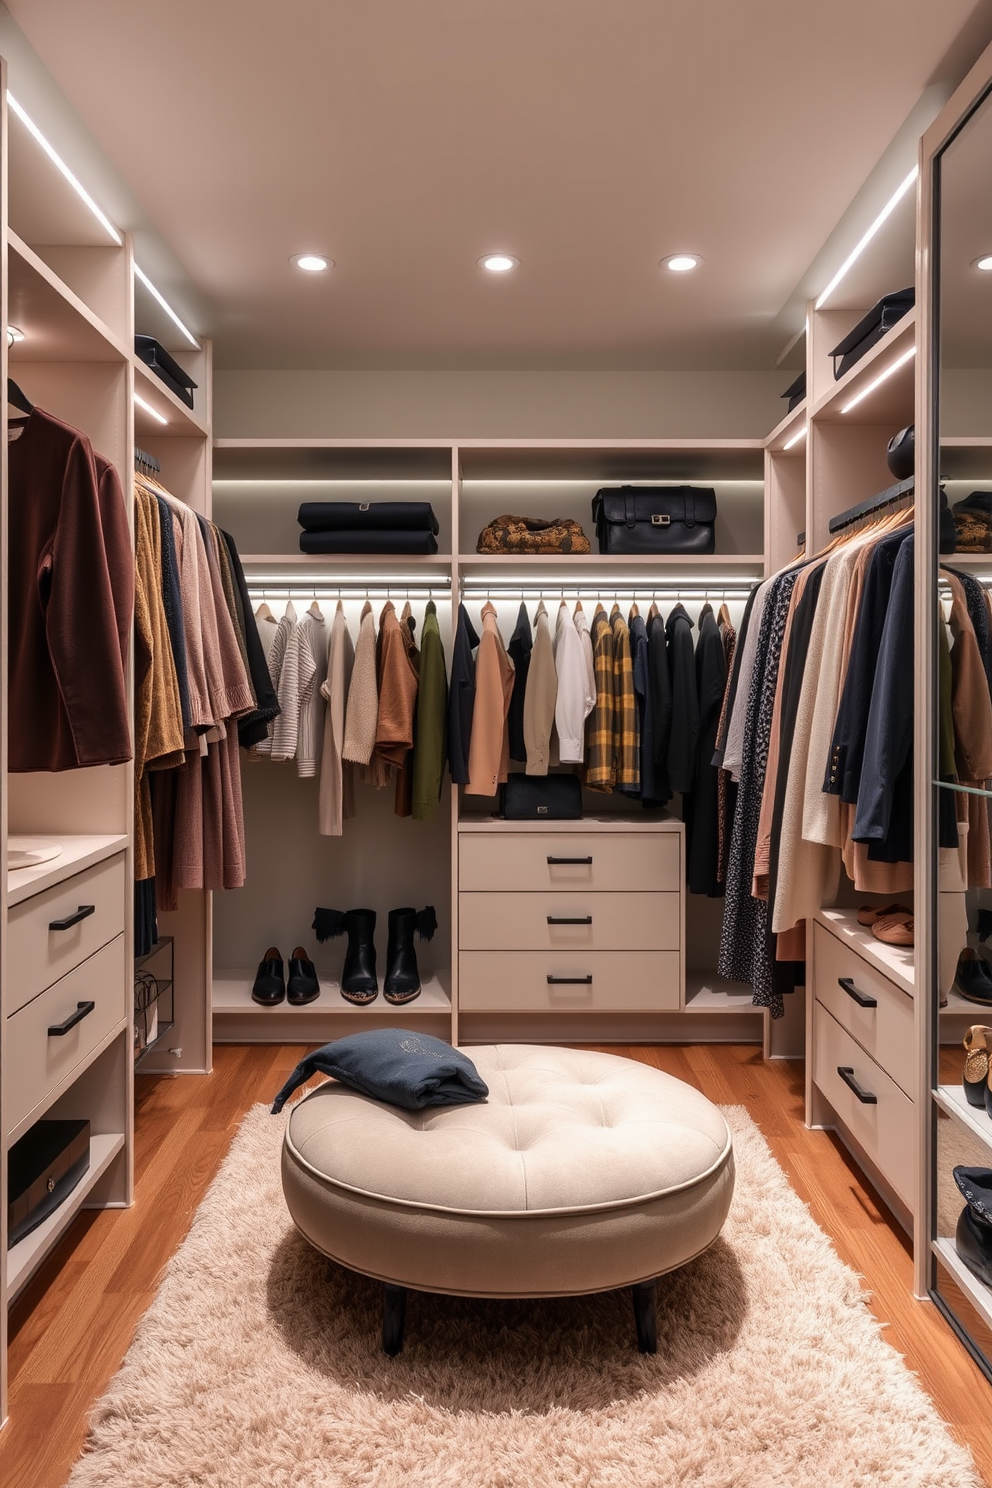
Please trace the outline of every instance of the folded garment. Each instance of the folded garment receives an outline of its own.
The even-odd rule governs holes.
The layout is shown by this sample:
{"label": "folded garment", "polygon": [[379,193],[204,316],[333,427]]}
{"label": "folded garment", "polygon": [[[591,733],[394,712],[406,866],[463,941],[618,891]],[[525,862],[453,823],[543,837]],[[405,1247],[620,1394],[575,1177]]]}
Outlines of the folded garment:
{"label": "folded garment", "polygon": [[952,510],[955,531],[957,552],[992,552],[992,517],[978,508],[959,503]]}
{"label": "folded garment", "polygon": [[369,503],[347,502],[311,502],[301,504],[298,515],[299,526],[305,530],[317,532],[338,531],[429,531],[437,535],[440,527],[430,504],[425,502],[383,502]]}
{"label": "folded garment", "polygon": [[275,1098],[271,1114],[280,1112],[289,1096],[317,1072],[324,1073],[370,1097],[408,1109],[476,1103],[488,1097],[488,1088],[467,1056],[439,1039],[430,1035],[386,1027],[347,1036],[304,1056]]}
{"label": "folded garment", "polygon": [[300,537],[300,550],[304,553],[317,554],[334,553],[411,554],[433,554],[438,552],[438,543],[433,533],[427,530],[391,530],[366,531],[302,531]]}

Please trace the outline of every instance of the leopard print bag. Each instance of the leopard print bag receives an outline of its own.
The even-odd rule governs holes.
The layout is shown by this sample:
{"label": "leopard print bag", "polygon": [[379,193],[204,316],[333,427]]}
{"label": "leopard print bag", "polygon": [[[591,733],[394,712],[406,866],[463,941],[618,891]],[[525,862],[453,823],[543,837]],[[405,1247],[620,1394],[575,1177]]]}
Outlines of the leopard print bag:
{"label": "leopard print bag", "polygon": [[591,550],[589,540],[578,522],[569,518],[539,519],[510,515],[501,515],[488,524],[479,535],[476,551],[481,554],[589,554]]}

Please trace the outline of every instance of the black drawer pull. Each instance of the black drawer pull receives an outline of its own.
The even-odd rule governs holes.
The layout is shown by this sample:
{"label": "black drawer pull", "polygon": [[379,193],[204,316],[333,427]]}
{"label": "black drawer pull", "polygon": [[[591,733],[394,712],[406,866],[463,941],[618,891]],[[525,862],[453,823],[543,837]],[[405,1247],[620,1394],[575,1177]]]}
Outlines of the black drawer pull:
{"label": "black drawer pull", "polygon": [[837,1073],[853,1092],[861,1104],[877,1104],[877,1096],[860,1085],[854,1076],[853,1067],[837,1067]]}
{"label": "black drawer pull", "polygon": [[877,1007],[877,1000],[860,992],[850,977],[838,978],[838,984],[857,1005],[866,1009],[872,1009]]}
{"label": "black drawer pull", "polygon": [[62,1023],[48,1026],[48,1037],[60,1037],[65,1035],[93,1011],[96,1005],[94,1001],[79,1001],[76,1011],[67,1017]]}
{"label": "black drawer pull", "polygon": [[75,912],[61,919],[50,922],[48,927],[50,931],[64,931],[96,913],[96,905],[80,905]]}
{"label": "black drawer pull", "polygon": [[575,857],[562,857],[549,855],[547,858],[548,865],[592,865],[593,861],[593,856]]}
{"label": "black drawer pull", "polygon": [[547,974],[547,983],[550,985],[591,985],[593,981],[592,974],[575,977],[564,977]]}
{"label": "black drawer pull", "polygon": [[558,917],[549,915],[547,918],[548,925],[592,925],[592,915],[576,917]]}

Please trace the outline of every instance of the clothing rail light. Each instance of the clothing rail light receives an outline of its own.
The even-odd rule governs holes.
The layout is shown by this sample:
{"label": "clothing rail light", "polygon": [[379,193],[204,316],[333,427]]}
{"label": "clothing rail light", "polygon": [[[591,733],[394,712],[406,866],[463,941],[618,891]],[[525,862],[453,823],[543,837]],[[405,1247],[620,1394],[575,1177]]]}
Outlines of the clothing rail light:
{"label": "clothing rail light", "polygon": [[799,431],[792,436],[783,446],[783,450],[789,450],[805,438],[808,432],[808,424],[803,424]]}
{"label": "clothing rail light", "polygon": [[133,398],[134,404],[139,407],[162,425],[168,424],[168,419],[136,393],[134,393]]}
{"label": "clothing rail light", "polygon": [[169,303],[140,267],[135,262],[133,266],[135,275],[167,314],[194,349],[200,350],[200,344],[196,338]]}
{"label": "clothing rail light", "polygon": [[917,179],[918,167],[914,166],[864,234],[848,257],[815,302],[815,308],[820,309],[844,278]]}
{"label": "clothing rail light", "polygon": [[336,575],[332,573],[316,574],[278,573],[252,573],[248,579],[248,588],[270,585],[281,587],[297,587],[309,590],[317,583],[334,587],[342,585],[397,585],[404,588],[420,586],[450,589],[451,579],[449,575],[433,574],[353,574]]}
{"label": "clothing rail light", "polygon": [[703,588],[688,590],[682,587],[660,586],[611,586],[595,587],[559,585],[518,587],[514,590],[489,591],[484,588],[464,593],[463,598],[466,603],[477,603],[486,599],[496,603],[501,601],[546,600],[647,601],[653,599],[668,601],[688,601],[694,603],[711,598],[743,602],[748,600],[754,586],[761,581],[755,580],[751,587],[708,585]]}
{"label": "clothing rail light", "polygon": [[116,245],[121,246],[123,241],[121,235],[84,187],[13,95],[8,90],[7,97],[8,105],[25,126],[29,132],[104,229]]}
{"label": "clothing rail light", "polygon": [[903,366],[915,356],[916,349],[914,345],[892,363],[850,401],[842,407],[841,413],[845,414],[849,412],[859,404]]}

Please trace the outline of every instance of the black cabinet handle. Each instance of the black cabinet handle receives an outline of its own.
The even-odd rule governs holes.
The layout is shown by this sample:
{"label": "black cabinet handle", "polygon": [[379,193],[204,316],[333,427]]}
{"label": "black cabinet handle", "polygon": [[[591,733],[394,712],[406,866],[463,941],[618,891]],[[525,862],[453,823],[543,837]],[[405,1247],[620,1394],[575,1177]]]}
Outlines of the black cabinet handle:
{"label": "black cabinet handle", "polygon": [[838,984],[857,1005],[866,1009],[872,1009],[877,1007],[877,1000],[860,992],[850,977],[838,978]]}
{"label": "black cabinet handle", "polygon": [[591,865],[593,862],[593,856],[575,857],[562,857],[549,855],[547,858],[548,865]]}
{"label": "black cabinet handle", "polygon": [[877,1104],[877,1096],[861,1086],[854,1076],[853,1067],[837,1067],[837,1072],[862,1104]]}
{"label": "black cabinet handle", "polygon": [[547,983],[550,985],[591,985],[594,977],[590,974],[584,976],[572,977],[564,977],[547,974]]}
{"label": "black cabinet handle", "polygon": [[592,925],[592,915],[576,917],[558,917],[549,915],[547,918],[548,925]]}
{"label": "black cabinet handle", "polygon": [[48,1026],[48,1037],[60,1037],[65,1035],[93,1011],[95,1007],[95,1001],[79,1001],[76,1011],[67,1017],[62,1023]]}
{"label": "black cabinet handle", "polygon": [[75,912],[61,919],[50,922],[48,927],[50,931],[64,931],[96,913],[96,905],[80,905]]}

